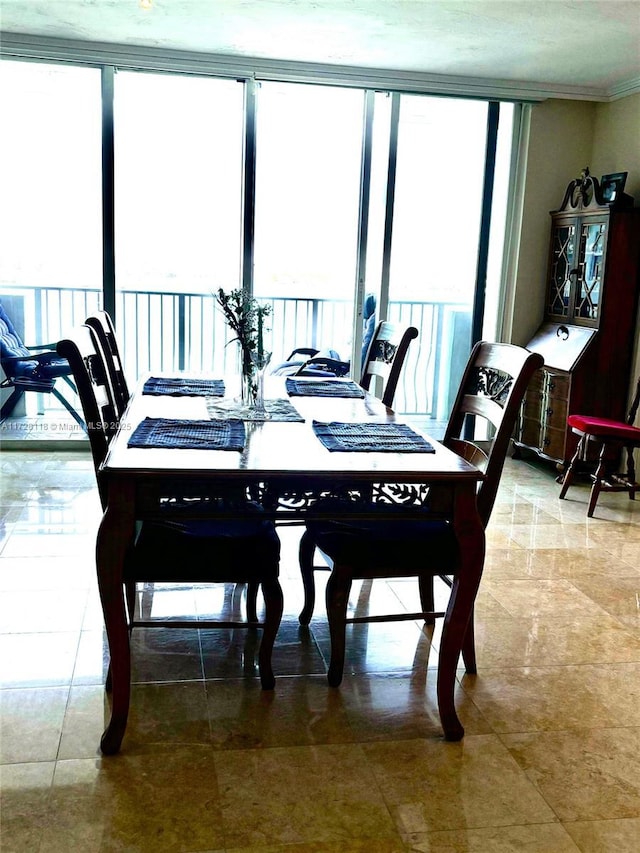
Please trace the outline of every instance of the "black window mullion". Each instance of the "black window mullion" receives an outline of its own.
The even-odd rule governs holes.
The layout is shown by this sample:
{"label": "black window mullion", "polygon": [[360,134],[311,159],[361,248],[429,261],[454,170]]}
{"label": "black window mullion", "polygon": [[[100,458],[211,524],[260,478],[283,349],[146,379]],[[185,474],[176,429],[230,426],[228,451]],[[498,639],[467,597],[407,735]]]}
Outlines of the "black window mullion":
{"label": "black window mullion", "polygon": [[486,296],[487,271],[495,171],[497,139],[499,119],[499,102],[489,102],[487,120],[487,130],[484,173],[478,255],[472,321],[472,346],[482,338],[482,334]]}
{"label": "black window mullion", "polygon": [[255,203],[256,175],[256,128],[257,106],[257,88],[259,84],[252,80],[245,80],[244,147],[242,189],[243,194],[242,211],[242,289],[249,294],[253,294],[254,262]]}
{"label": "black window mullion", "polygon": [[369,220],[371,171],[373,122],[375,93],[368,89],[364,94],[364,107],[359,209],[358,220],[356,286],[356,309],[354,314],[355,320],[353,342],[352,364],[359,366],[360,362],[356,355],[361,351],[362,343],[362,318],[364,302],[364,293],[366,281],[366,266]]}
{"label": "black window mullion", "polygon": [[392,100],[391,107],[387,180],[383,250],[379,318],[385,318],[388,312],[392,237],[398,148],[398,137],[401,97],[397,91],[391,94]]}
{"label": "black window mullion", "polygon": [[102,130],[102,241],[103,263],[103,306],[116,323],[115,286],[115,227],[114,204],[115,193],[114,186],[114,66],[104,65],[101,70]]}

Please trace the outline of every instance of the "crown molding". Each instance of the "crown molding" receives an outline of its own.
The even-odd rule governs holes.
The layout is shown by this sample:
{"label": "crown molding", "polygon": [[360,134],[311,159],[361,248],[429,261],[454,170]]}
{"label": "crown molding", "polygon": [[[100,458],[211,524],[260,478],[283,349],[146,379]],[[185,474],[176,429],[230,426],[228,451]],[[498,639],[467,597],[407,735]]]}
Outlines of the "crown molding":
{"label": "crown molding", "polygon": [[348,86],[425,94],[517,101],[533,103],[551,98],[598,101],[613,100],[640,91],[640,79],[629,81],[609,91],[596,87],[549,84],[526,81],[430,74],[397,70],[311,63],[184,51],[134,45],[74,40],[6,32],[0,34],[0,55],[5,57],[84,64],[96,66],[107,64],[123,69],[204,74],[235,78]]}
{"label": "crown molding", "polygon": [[637,94],[640,94],[640,76],[621,83],[617,84],[610,89],[608,100],[613,101],[629,96]]}

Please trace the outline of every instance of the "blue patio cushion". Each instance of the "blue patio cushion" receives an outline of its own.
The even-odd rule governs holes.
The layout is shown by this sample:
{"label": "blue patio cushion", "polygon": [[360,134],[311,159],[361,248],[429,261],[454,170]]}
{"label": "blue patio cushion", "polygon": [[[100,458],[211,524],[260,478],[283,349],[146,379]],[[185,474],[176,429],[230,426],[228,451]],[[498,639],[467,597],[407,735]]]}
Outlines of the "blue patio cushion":
{"label": "blue patio cushion", "polygon": [[363,318],[364,324],[361,357],[361,368],[364,372],[366,355],[371,341],[373,337],[376,325],[376,299],[373,294],[369,294],[365,300],[363,308]]}
{"label": "blue patio cushion", "polygon": [[34,378],[45,380],[51,380],[70,374],[70,368],[67,360],[59,356],[54,350],[37,353],[31,352],[23,343],[1,302],[0,304],[0,358],[3,369],[8,377],[13,380],[28,379]]}

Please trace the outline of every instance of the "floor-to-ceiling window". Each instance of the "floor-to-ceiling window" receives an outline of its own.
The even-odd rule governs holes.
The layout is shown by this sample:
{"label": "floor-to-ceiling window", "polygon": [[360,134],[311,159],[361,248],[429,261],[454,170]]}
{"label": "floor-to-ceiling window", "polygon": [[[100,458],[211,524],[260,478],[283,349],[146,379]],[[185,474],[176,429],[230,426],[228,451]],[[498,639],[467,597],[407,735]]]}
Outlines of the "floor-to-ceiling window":
{"label": "floor-to-ceiling window", "polygon": [[[0,137],[0,296],[10,317],[28,344],[56,342],[71,324],[84,321],[88,308],[96,307],[102,286],[101,194],[100,149],[101,130],[100,71],[93,69],[46,64],[5,61],[0,63],[0,113],[3,127]],[[24,395],[29,409],[35,408],[37,395]],[[50,394],[46,402],[57,406]]]}
{"label": "floor-to-ceiling window", "polygon": [[115,73],[113,108],[114,143],[116,323],[124,345],[126,366],[136,374],[151,369],[223,369],[224,329],[212,296],[219,287],[229,290],[240,287],[242,154],[244,85],[236,81],[183,75],[124,72]]}
{"label": "floor-to-ceiling window", "polygon": [[[148,369],[225,371],[230,365],[228,335],[213,296],[218,286],[228,290],[243,286],[273,305],[269,345],[278,361],[297,345],[330,346],[357,361],[352,374],[359,376],[358,311],[368,293],[376,296],[377,314],[419,326],[420,340],[413,345],[396,399],[397,409],[443,420],[474,333],[496,335],[514,109],[511,104],[310,84],[228,79],[210,76],[54,65],[26,62],[2,62],[4,111],[11,129],[1,137],[5,189],[1,203],[5,244],[1,267],[3,288],[31,287],[31,306],[53,285],[84,293],[83,300],[61,320],[75,323],[101,300],[114,311],[131,382]],[[111,141],[112,158],[103,168],[104,217],[100,217],[100,162]],[[42,311],[32,310],[28,320],[35,333],[43,326]],[[100,135],[100,76],[102,71],[103,139]]]}
{"label": "floor-to-ceiling window", "polygon": [[279,310],[273,312],[273,340],[281,359],[294,346],[331,347],[348,358],[350,353],[358,240],[358,220],[364,97],[363,90],[298,84],[262,83],[257,91],[255,219],[253,290],[257,297],[278,301]]}

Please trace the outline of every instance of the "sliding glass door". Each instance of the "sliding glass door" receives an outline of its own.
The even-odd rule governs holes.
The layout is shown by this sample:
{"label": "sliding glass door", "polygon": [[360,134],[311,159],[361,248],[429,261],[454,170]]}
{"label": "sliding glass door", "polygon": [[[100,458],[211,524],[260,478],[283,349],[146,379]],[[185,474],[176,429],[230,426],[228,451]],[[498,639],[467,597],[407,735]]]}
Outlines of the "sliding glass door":
{"label": "sliding glass door", "polygon": [[[102,287],[101,192],[101,125],[100,72],[94,69],[35,63],[1,61],[0,66],[0,110],[3,126],[0,136],[0,296],[8,315],[28,345],[54,343],[100,303]],[[29,417],[44,405],[65,412],[51,395],[27,394],[23,399]]]}
{"label": "sliding glass door", "polygon": [[213,300],[218,287],[230,290],[241,286],[241,257],[242,149],[244,114],[244,84],[213,78],[144,73],[122,72],[115,74],[114,99],[114,143],[116,325],[124,344],[127,372],[134,377],[147,370],[224,370],[226,330]]}
{"label": "sliding glass door", "polygon": [[295,346],[335,349],[346,360],[350,358],[353,323],[356,260],[358,248],[358,220],[364,98],[363,90],[295,84],[262,83],[257,90],[255,220],[253,294],[272,303],[273,361],[282,361]]}

